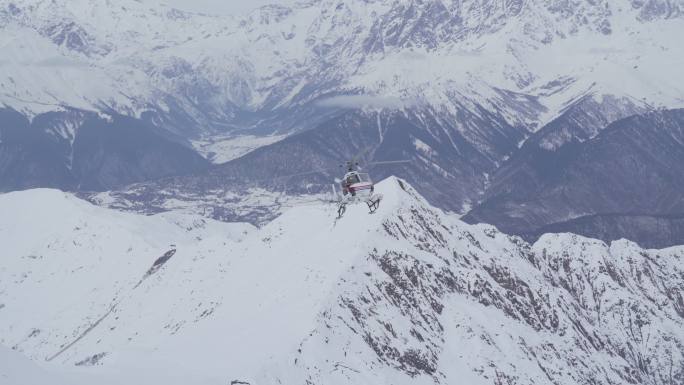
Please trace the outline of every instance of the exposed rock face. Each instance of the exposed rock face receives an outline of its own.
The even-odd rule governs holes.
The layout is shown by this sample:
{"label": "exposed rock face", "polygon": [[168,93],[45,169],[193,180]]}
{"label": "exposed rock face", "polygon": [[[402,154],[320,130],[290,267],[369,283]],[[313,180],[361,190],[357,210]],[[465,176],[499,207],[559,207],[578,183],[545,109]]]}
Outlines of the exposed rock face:
{"label": "exposed rock face", "polygon": [[[613,243],[610,247],[601,242],[568,235],[547,235],[532,246],[487,227],[468,229],[446,226],[440,217],[417,206],[407,206],[383,223],[384,231],[399,243],[412,245],[410,251],[376,249],[363,260],[369,265],[354,270],[345,277],[335,307],[325,313],[318,326],[302,345],[298,366],[307,372],[312,383],[323,383],[324,373],[332,372],[351,383],[379,378],[369,374],[387,367],[405,373],[419,383],[449,383],[466,378],[471,383],[596,383],[675,384],[684,377],[680,364],[672,364],[671,357],[684,357],[684,347],[675,325],[683,322],[681,291],[683,283],[677,260],[662,252],[639,252],[636,245],[623,241]],[[661,337],[659,346],[651,339],[660,321],[673,325],[672,334]],[[373,361],[357,354],[370,348],[376,357]],[[358,337],[350,344],[346,333],[350,330]],[[654,314],[666,310],[664,318]],[[322,352],[325,359],[310,352]],[[328,353],[341,361],[329,360]],[[344,345],[344,355],[336,351]],[[678,334],[679,342],[669,340]]]}
{"label": "exposed rock face", "polygon": [[684,10],[684,5],[681,1],[673,0],[632,0],[632,6],[636,9],[640,9],[639,18],[643,20],[651,20],[661,18],[672,18],[680,16]]}

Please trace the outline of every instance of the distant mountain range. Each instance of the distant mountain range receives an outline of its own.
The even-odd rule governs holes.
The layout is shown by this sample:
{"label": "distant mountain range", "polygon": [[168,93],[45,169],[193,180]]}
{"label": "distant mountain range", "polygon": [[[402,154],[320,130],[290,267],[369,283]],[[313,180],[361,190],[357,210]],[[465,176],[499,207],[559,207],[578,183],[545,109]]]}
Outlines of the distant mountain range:
{"label": "distant mountain range", "polygon": [[[531,140],[492,176],[485,200],[465,217],[468,222],[490,222],[505,232],[521,234],[533,239],[546,232],[569,232],[589,234],[609,241],[623,237],[637,240],[647,247],[657,247],[684,243],[684,167],[684,110],[679,109],[632,116],[613,122],[593,138],[583,142],[576,138],[566,143],[553,142],[556,148],[549,147],[548,134],[540,135],[545,139]],[[579,121],[589,126],[586,116],[573,111],[562,116],[547,127],[549,131],[566,129]]]}
{"label": "distant mountain range", "polygon": [[[582,219],[584,231],[606,239],[623,236],[660,247],[677,241],[677,236],[654,239],[633,221],[626,225],[623,215],[655,216],[671,232],[676,234],[678,208],[652,210],[646,202],[622,201],[606,213],[601,205],[580,208],[547,218],[531,227],[505,226],[509,212],[481,214],[500,194],[505,174],[515,172],[519,194],[542,194],[547,183],[525,171],[529,167],[547,167],[547,173],[557,173],[534,148],[555,159],[580,144],[587,150],[611,123],[631,116],[684,107],[684,50],[678,37],[684,33],[684,2],[677,0],[567,2],[558,0],[535,1],[353,1],[312,0],[286,6],[265,6],[245,16],[215,16],[183,12],[161,5],[131,0],[117,2],[22,0],[0,6],[0,68],[0,102],[8,119],[0,122],[0,192],[42,186],[84,191],[118,190],[95,199],[108,204],[150,211],[166,210],[178,204],[223,219],[247,218],[258,223],[276,215],[267,201],[254,210],[232,210],[235,200],[222,192],[240,193],[259,186],[267,197],[276,192],[292,195],[328,192],[331,180],[340,172],[329,170],[359,151],[369,148],[364,160],[410,159],[408,165],[371,168],[377,179],[393,174],[407,178],[431,202],[447,210],[468,215],[468,220],[489,220],[530,238],[549,227]],[[622,230],[607,233],[605,222],[585,224],[591,215],[619,216]],[[626,189],[631,181],[613,178],[614,190]],[[648,167],[675,168],[672,157]],[[296,178],[281,177],[317,169],[322,173]],[[638,180],[625,168],[624,177]],[[588,177],[574,182],[597,183]]]}
{"label": "distant mountain range", "polygon": [[[310,0],[291,6],[265,6],[243,17],[213,16],[187,13],[148,1],[123,0],[118,2],[87,0],[56,2],[49,0],[13,0],[0,7],[3,52],[0,103],[31,116],[43,112],[72,108],[140,117],[145,114],[167,131],[182,134],[190,139],[215,137],[227,134],[289,132],[315,127],[327,117],[318,110],[362,107],[408,109],[416,105],[429,105],[444,119],[461,111],[476,112],[481,108],[505,118],[512,125],[526,125],[529,130],[550,119],[583,94],[629,96],[655,106],[671,107],[682,102],[681,73],[675,69],[684,57],[677,38],[682,30],[683,2],[670,0],[573,2],[554,0],[535,2],[486,0],[477,2],[392,0]],[[525,98],[538,102],[537,109]]]}

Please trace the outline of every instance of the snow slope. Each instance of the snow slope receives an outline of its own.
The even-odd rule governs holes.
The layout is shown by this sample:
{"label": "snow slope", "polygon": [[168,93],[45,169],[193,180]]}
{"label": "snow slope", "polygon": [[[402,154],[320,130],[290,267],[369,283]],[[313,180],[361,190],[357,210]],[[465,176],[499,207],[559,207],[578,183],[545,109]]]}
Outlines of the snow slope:
{"label": "snow slope", "polygon": [[4,384],[19,385],[38,385],[43,384],[66,385],[66,382],[60,380],[53,375],[49,374],[45,369],[41,368],[35,363],[18,353],[14,352],[7,348],[0,346],[0,378],[0,382]]}
{"label": "snow slope", "polygon": [[34,190],[0,195],[0,239],[4,247],[0,267],[0,344],[15,349],[54,372],[81,381],[103,383],[176,383],[213,384],[240,381],[252,384],[295,383],[332,384],[430,384],[466,381],[472,384],[513,383],[606,383],[675,384],[684,379],[683,249],[644,250],[625,240],[608,244],[571,235],[548,235],[532,246],[518,238],[506,236],[490,226],[470,226],[429,206],[407,183],[391,177],[376,187],[385,197],[377,214],[368,215],[363,205],[351,207],[341,220],[335,220],[335,207],[314,203],[293,208],[263,227],[223,223],[174,213],[146,216],[111,211],[52,190]]}

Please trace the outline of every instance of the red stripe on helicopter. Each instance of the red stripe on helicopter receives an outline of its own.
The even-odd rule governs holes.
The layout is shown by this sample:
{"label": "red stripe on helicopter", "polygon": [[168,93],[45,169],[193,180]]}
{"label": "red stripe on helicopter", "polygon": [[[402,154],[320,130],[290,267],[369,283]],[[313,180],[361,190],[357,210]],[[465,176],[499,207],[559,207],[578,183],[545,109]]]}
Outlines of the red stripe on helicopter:
{"label": "red stripe on helicopter", "polygon": [[364,190],[372,188],[373,185],[369,183],[365,183],[367,184],[355,184],[350,186],[349,189],[351,191],[355,191]]}

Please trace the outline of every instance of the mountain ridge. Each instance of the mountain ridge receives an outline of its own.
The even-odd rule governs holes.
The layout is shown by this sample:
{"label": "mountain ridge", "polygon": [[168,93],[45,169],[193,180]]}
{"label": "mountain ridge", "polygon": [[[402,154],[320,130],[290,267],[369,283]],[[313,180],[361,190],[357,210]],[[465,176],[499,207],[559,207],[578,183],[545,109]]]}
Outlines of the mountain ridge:
{"label": "mountain ridge", "polygon": [[[317,204],[295,207],[259,230],[247,225],[225,224],[174,213],[148,217],[107,210],[54,190],[33,190],[0,195],[0,207],[10,212],[23,210],[22,202],[39,202],[49,210],[37,210],[8,227],[0,221],[0,236],[16,239],[2,261],[0,343],[39,360],[53,357],[47,366],[59,372],[71,366],[70,372],[117,383],[131,376],[154,379],[173,372],[183,376],[170,381],[181,383],[195,372],[200,383],[240,381],[252,384],[282,382],[439,384],[466,377],[476,385],[502,381],[546,383],[591,383],[598,378],[608,383],[673,384],[682,379],[681,365],[684,355],[681,249],[645,250],[625,240],[608,244],[570,234],[546,235],[533,246],[486,225],[469,226],[431,206],[407,183],[392,177],[375,188],[385,196],[377,214],[369,215],[363,205],[349,207],[344,218],[336,220],[334,207]],[[53,286],[57,283],[80,299],[76,308]],[[29,239],[23,231],[27,225],[38,231],[40,238]],[[35,309],[29,322],[22,316],[24,308]]]}
{"label": "mountain ridge", "polygon": [[[52,59],[55,66],[33,66],[34,73],[57,70],[56,75],[70,76],[57,65],[75,64],[68,71],[79,71],[78,63],[91,67],[88,71],[102,74],[102,87],[114,87],[91,100],[76,102],[74,95],[58,97],[57,104],[106,112],[105,105],[119,113],[139,115],[145,110],[168,119],[168,108],[181,109],[197,126],[193,136],[222,127],[239,124],[249,127],[265,115],[292,112],[327,95],[358,93],[411,100],[425,93],[429,106],[449,106],[448,96],[458,93],[463,100],[481,93],[470,102],[486,105],[496,88],[538,96],[553,112],[596,82],[610,85],[600,93],[653,99],[654,104],[677,104],[677,97],[656,98],[672,87],[656,78],[663,65],[644,60],[647,51],[667,62],[678,59],[676,45],[670,44],[667,34],[657,34],[652,27],[657,22],[663,30],[681,27],[681,3],[662,0],[631,3],[631,8],[611,0],[591,4],[548,1],[543,4],[512,2],[506,10],[499,2],[469,3],[426,1],[336,3],[328,0],[304,3],[291,7],[265,7],[242,17],[212,17],[130,2],[121,8],[109,3],[99,8],[87,0],[68,7],[45,1],[13,2],[0,13],[6,31],[5,48],[29,61]],[[629,58],[658,89],[653,94],[645,82],[625,95],[609,77],[590,73],[600,69],[602,55],[612,60],[607,67],[625,71],[626,65],[614,59]],[[12,42],[16,33],[25,33],[25,45],[34,44],[28,31],[32,29],[45,38],[43,57],[31,57],[27,49]],[[560,74],[544,73],[543,56],[547,54],[576,57],[575,62],[558,63]],[[597,47],[580,49],[569,42],[586,41],[595,32]],[[551,97],[543,88],[563,78],[575,84],[554,89]],[[641,34],[638,51],[620,39],[634,33]],[[17,90],[14,94],[28,100],[41,89]],[[433,63],[422,74],[407,68],[427,62]],[[122,77],[118,67],[108,68],[110,61],[126,67],[130,75]],[[136,50],[152,50],[148,58],[137,54]],[[3,103],[11,105],[11,94],[5,93]],[[21,83],[2,82],[7,87],[21,87]],[[658,41],[664,50],[654,50],[652,41]],[[236,116],[255,114],[254,118],[241,119]],[[64,94],[57,89],[51,89],[51,95]],[[15,25],[23,26],[21,31],[13,31]],[[127,89],[125,96],[115,89]],[[7,75],[20,79],[20,73]],[[219,43],[222,49],[210,49]],[[89,56],[107,59],[90,60]]]}

